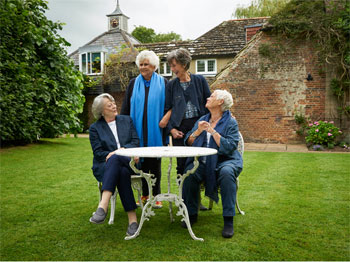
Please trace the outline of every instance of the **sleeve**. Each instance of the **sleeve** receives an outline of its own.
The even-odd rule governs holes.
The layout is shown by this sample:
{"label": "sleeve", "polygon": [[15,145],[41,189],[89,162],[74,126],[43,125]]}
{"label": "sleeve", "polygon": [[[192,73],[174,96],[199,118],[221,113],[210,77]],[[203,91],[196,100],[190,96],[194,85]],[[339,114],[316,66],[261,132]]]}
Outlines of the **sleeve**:
{"label": "sleeve", "polygon": [[[172,81],[170,81],[166,84],[165,97],[165,106],[164,111],[165,113],[169,110],[173,108],[172,100],[173,94]],[[166,135],[168,135],[170,134],[170,130],[173,129],[171,118],[170,119],[166,127],[165,128]]]}
{"label": "sleeve", "polygon": [[97,130],[95,126],[96,125],[92,125],[89,130],[89,136],[90,142],[93,152],[93,154],[97,161],[101,162],[105,161],[106,158],[110,151],[106,151],[103,147]]}
{"label": "sleeve", "polygon": [[129,125],[130,139],[129,143],[125,144],[124,147],[127,148],[139,147],[140,145],[139,136],[138,138],[137,132],[133,124],[133,122],[131,118],[129,120]]}
{"label": "sleeve", "polygon": [[237,149],[240,137],[239,136],[239,131],[237,122],[233,119],[231,119],[229,124],[227,126],[225,131],[223,135],[221,135],[220,142],[220,146],[218,152],[219,154],[224,155],[230,155],[234,152],[233,151]]}
{"label": "sleeve", "polygon": [[123,115],[130,115],[130,105],[131,97],[135,80],[133,78],[129,83],[129,84],[126,90],[120,114]]}

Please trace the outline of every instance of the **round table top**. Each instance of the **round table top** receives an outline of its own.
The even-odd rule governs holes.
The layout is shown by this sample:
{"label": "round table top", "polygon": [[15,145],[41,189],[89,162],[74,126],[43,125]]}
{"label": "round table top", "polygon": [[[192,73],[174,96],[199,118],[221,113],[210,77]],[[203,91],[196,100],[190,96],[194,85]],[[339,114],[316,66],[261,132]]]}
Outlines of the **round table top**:
{"label": "round table top", "polygon": [[197,147],[175,146],[171,147],[167,146],[163,146],[159,147],[145,147],[129,148],[115,151],[117,155],[132,157],[147,157],[151,158],[164,157],[189,157],[202,156],[213,155],[217,153],[217,150],[215,149],[203,147]]}

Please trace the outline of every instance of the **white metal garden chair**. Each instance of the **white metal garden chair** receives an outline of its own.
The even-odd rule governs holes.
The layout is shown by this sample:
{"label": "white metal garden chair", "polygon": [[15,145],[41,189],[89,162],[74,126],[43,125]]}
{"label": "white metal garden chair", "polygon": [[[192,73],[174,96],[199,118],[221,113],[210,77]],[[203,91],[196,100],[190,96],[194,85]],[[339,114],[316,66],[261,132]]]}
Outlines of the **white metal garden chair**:
{"label": "white metal garden chair", "polygon": [[[138,199],[142,210],[143,207],[143,204],[141,200],[142,181],[140,176],[136,175],[132,175],[131,178],[131,185],[133,189],[137,191],[138,195]],[[118,192],[117,187],[115,191],[110,200],[110,216],[108,224],[110,224],[110,225],[114,223],[115,210],[116,206],[116,200]],[[101,189],[102,187],[102,182],[98,182],[99,194],[99,201],[101,201],[102,195]]]}

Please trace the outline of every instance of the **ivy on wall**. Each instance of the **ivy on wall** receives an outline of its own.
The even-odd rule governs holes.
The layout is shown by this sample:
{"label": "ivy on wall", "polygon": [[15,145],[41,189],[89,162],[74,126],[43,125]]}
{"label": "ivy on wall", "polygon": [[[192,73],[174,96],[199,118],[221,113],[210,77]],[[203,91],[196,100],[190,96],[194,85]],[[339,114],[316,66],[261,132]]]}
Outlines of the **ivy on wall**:
{"label": "ivy on wall", "polygon": [[327,0],[323,1],[317,0],[291,0],[284,9],[272,16],[269,22],[272,32],[280,36],[295,40],[304,39],[309,39],[313,43],[318,55],[318,58],[321,65],[328,64],[332,66],[335,70],[336,76],[331,82],[331,88],[338,101],[340,114],[350,117],[350,106],[346,103],[349,99],[350,73],[350,1],[346,0]]}

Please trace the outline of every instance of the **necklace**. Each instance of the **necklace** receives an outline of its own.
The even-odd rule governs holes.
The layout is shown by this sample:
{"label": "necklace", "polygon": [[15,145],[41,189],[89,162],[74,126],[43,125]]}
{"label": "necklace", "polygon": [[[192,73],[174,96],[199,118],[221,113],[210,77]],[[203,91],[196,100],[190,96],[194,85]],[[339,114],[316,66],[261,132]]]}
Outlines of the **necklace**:
{"label": "necklace", "polygon": [[211,124],[216,122],[222,117],[217,118],[219,119],[214,120],[210,119],[209,122]]}

